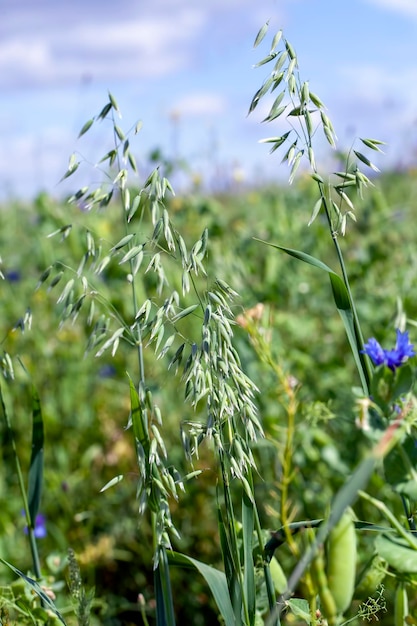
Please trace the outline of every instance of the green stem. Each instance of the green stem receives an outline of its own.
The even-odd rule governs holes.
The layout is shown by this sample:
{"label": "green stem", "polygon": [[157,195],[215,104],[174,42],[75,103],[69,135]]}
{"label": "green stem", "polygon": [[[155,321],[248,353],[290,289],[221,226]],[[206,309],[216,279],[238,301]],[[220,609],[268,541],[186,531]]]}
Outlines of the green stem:
{"label": "green stem", "polygon": [[227,471],[224,453],[219,449],[219,455],[221,470],[227,522],[229,538],[231,542],[231,554],[233,558],[234,570],[234,574],[237,579],[241,593],[242,607],[245,623],[249,625],[249,613],[244,591],[244,584],[240,559],[238,543],[236,531],[236,522],[230,490],[229,472]]}
{"label": "green stem", "polygon": [[[174,608],[171,584],[168,561],[166,554],[166,548],[160,541],[158,537],[159,533],[157,527],[158,522],[157,513],[151,511],[151,520],[154,558],[157,563],[154,572],[154,578],[157,601],[157,615],[158,623],[174,626],[175,622]],[[146,382],[143,345],[140,324],[136,324],[136,333],[135,342],[137,353],[139,381],[137,387],[139,401],[144,417],[144,422],[149,429],[148,418],[148,409],[143,400],[143,393],[146,387]],[[134,317],[136,313],[138,299],[134,271],[134,262],[131,258],[130,263],[132,304]],[[129,226],[123,201],[124,193],[124,185],[121,185],[119,189],[122,202],[122,218],[124,225],[126,234],[128,234]],[[150,481],[154,480],[151,471],[148,480]],[[117,159],[120,172],[120,159],[118,154]],[[115,146],[117,150],[117,138],[115,133]],[[151,467],[150,463],[147,464]]]}
{"label": "green stem", "polygon": [[[263,553],[263,568],[268,600],[269,610],[272,611],[275,605],[276,599],[275,591],[270,573],[270,567]],[[257,535],[259,546],[263,546],[263,538],[261,526],[257,508],[254,500],[253,509],[254,513],[255,531]],[[249,468],[248,477],[248,481],[251,487],[253,487],[252,476],[251,470]],[[272,626],[280,626],[280,620],[278,615]]]}
{"label": "green stem", "polygon": [[364,340],[354,300],[352,293],[348,276],[342,252],[338,240],[337,232],[334,230],[329,210],[328,199],[325,192],[323,183],[319,182],[316,184],[318,184],[328,224],[342,273],[343,280],[347,290],[352,310],[356,337],[358,345],[359,358],[362,366],[363,372],[367,387],[364,391],[369,396],[369,390],[372,373],[369,361],[362,352],[364,345]]}
{"label": "green stem", "polygon": [[6,408],[2,392],[0,386],[0,403],[3,415],[6,425],[7,435],[12,447],[15,463],[19,486],[22,498],[26,521],[34,571],[36,578],[41,578],[41,571],[39,555],[33,525],[36,521],[31,519],[25,486],[20,461],[18,455],[12,427]]}
{"label": "green stem", "polygon": [[379,500],[374,498],[365,492],[359,489],[358,495],[372,504],[379,510],[383,513],[388,520],[397,531],[399,535],[403,538],[412,549],[416,551],[417,549],[417,545],[416,541],[414,537],[410,532],[403,528],[396,518],[387,507],[384,503]]}

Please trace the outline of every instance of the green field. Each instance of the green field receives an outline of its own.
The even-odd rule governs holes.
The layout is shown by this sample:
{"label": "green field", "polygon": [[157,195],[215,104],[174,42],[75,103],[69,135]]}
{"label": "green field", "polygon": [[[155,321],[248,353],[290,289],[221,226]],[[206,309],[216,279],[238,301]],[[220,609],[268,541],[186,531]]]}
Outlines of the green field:
{"label": "green field", "polygon": [[[77,321],[60,322],[63,307],[55,303],[72,270],[66,269],[62,281],[50,289],[51,277],[36,289],[44,268],[77,268],[86,246],[87,228],[97,245],[108,249],[123,237],[117,203],[84,214],[80,209],[41,194],[32,204],[3,205],[1,213],[2,297],[2,348],[13,358],[14,380],[6,376],[2,388],[23,471],[27,475],[31,446],[31,387],[34,383],[40,397],[45,431],[43,492],[40,511],[46,516],[47,535],[38,541],[43,573],[58,582],[57,607],[68,607],[67,568],[59,569],[69,547],[74,549],[86,588],[96,587],[91,624],[141,624],[136,597],[143,594],[152,624],[155,601],[152,574],[152,532],[147,515],[138,517],[136,494],[138,473],[131,430],[126,430],[130,407],[127,372],[136,377],[134,347],[122,343],[114,357],[86,352],[91,328],[87,323],[89,303],[84,304]],[[355,424],[357,409],[352,389],[360,384],[340,319],[332,301],[329,281],[325,274],[253,239],[257,238],[305,251],[337,268],[324,222],[307,227],[314,201],[313,183],[306,178],[291,186],[249,190],[234,196],[190,196],[167,199],[167,208],[188,246],[208,227],[207,276],[198,279],[209,290],[219,277],[239,293],[231,307],[235,317],[262,302],[262,318],[254,323],[268,349],[254,346],[244,328],[234,326],[234,342],[244,369],[260,389],[255,399],[266,436],[252,447],[258,466],[254,485],[264,530],[269,531],[281,526],[282,455],[286,437],[291,390],[295,391],[295,431],[292,443],[293,476],[286,491],[291,520],[306,520],[325,516],[332,497],[364,454],[369,442]],[[391,344],[399,314],[416,321],[417,266],[415,257],[414,202],[417,180],[413,172],[393,173],[378,178],[357,209],[358,220],[342,243],[365,334]],[[181,538],[173,540],[175,549],[207,563],[221,566],[216,509],[217,465],[211,443],[205,443],[192,467],[203,471],[172,504],[172,517]],[[195,410],[185,401],[179,375],[166,367],[175,352],[174,346],[158,361],[150,348],[145,353],[149,386],[164,415],[163,436],[170,461],[185,475],[191,467],[184,456],[179,427],[187,421],[204,420],[204,407]],[[24,572],[33,571],[12,452],[3,445],[2,499],[0,555]],[[171,575],[178,623],[207,624],[216,622],[216,609],[202,578],[175,567]],[[126,271],[115,263],[95,282],[96,319],[103,299],[128,319],[132,316]],[[401,507],[381,472],[375,472],[368,489],[401,516]],[[202,317],[198,311],[182,321],[189,341],[197,339]],[[372,533],[361,533],[358,572],[372,553]],[[382,524],[381,514],[361,500],[355,510],[359,518]],[[282,564],[287,574],[294,568],[294,557],[285,545],[282,549]],[[47,235],[68,224],[74,225],[69,236],[62,242]],[[143,291],[157,299],[153,279],[141,278]],[[101,494],[100,489],[114,476],[124,474],[124,480]],[[393,587],[388,576],[384,594],[392,611]],[[168,267],[170,284],[177,287],[181,272]],[[1,579],[4,586],[16,578],[4,566]],[[30,307],[32,328],[23,328],[22,320]],[[381,623],[391,624],[392,617],[381,615]],[[136,226],[146,232],[146,220]],[[296,386],[285,386],[290,377]],[[68,624],[77,623],[68,613]],[[239,485],[231,491],[238,497]],[[275,366],[268,363],[267,351]]]}

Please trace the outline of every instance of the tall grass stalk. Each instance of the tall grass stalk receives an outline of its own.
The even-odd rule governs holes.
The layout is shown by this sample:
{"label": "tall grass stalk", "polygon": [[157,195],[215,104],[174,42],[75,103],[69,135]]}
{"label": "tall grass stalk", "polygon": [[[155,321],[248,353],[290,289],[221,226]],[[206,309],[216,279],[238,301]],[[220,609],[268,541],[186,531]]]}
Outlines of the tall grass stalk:
{"label": "tall grass stalk", "polygon": [[[70,275],[59,297],[63,322],[76,319],[89,300],[88,322],[92,327],[88,348],[95,350],[98,357],[108,350],[114,355],[121,340],[130,345],[137,354],[137,373],[129,377],[131,410],[128,426],[132,427],[139,471],[138,487],[139,515],[149,509],[153,534],[154,572],[157,624],[174,625],[175,616],[170,577],[170,563],[183,564],[187,558],[172,551],[171,539],[179,537],[170,512],[170,502],[179,498],[178,490],[185,490],[186,482],[200,473],[193,470],[185,477],[169,462],[168,443],[164,441],[162,411],[153,399],[148,378],[145,351],[159,359],[169,358],[168,368],[175,375],[180,369],[185,401],[205,416],[205,420],[184,421],[181,428],[185,456],[192,462],[204,440],[212,444],[218,466],[218,513],[220,538],[226,577],[213,568],[188,558],[206,578],[218,602],[221,614],[233,617],[236,626],[254,624],[256,613],[254,549],[254,535],[258,543],[257,553],[262,562],[270,610],[276,601],[273,585],[268,572],[269,567],[262,554],[262,535],[251,474],[256,468],[251,447],[263,433],[254,402],[255,386],[242,370],[239,356],[233,344],[233,302],[238,294],[221,279],[208,277],[204,265],[208,243],[207,228],[190,249],[171,221],[166,195],[173,192],[170,183],[155,169],[137,192],[129,182],[129,169],[136,173],[136,164],[128,138],[118,124],[119,108],[113,96],[109,94],[109,100],[97,117],[87,122],[80,132],[81,137],[98,121],[109,121],[113,129],[114,147],[100,161],[109,163],[110,169],[104,173],[105,182],[94,189],[81,188],[69,200],[87,209],[107,207],[113,198],[119,198],[123,236],[106,251],[90,231],[85,234],[88,246],[77,270],[57,265],[43,275],[50,286],[62,272]],[[105,298],[96,280],[112,266],[127,267],[125,279],[131,286],[131,312],[128,316]],[[80,165],[74,154],[64,177],[72,176]],[[237,485],[241,492],[241,515],[236,514],[234,496]],[[52,235],[70,236],[72,226],[66,224]],[[178,273],[181,277],[181,291],[171,288],[170,279],[178,283]],[[99,304],[104,314],[96,313],[95,303]],[[153,276],[154,287],[149,286],[148,276]],[[237,535],[242,519],[242,536]]]}
{"label": "tall grass stalk", "polygon": [[[398,445],[401,449],[400,455],[407,475],[413,463],[408,452],[403,448],[407,424],[414,424],[416,419],[406,394],[412,390],[414,377],[408,365],[403,366],[406,358],[401,358],[391,369],[372,366],[366,348],[343,254],[339,242],[339,236],[346,234],[348,219],[356,221],[354,201],[354,193],[362,197],[363,189],[373,183],[359,168],[363,165],[375,171],[379,170],[364,154],[352,148],[347,156],[345,170],[337,172],[326,182],[318,171],[313,146],[313,137],[320,127],[331,147],[336,147],[336,134],[321,99],[310,91],[309,84],[301,80],[295,50],[280,31],[273,39],[269,53],[256,66],[273,64],[273,69],[253,98],[249,110],[250,114],[265,95],[279,87],[283,90],[275,99],[264,122],[274,122],[285,114],[291,129],[278,137],[271,137],[262,141],[272,144],[271,152],[288,145],[283,159],[291,168],[290,179],[291,183],[303,157],[307,158],[312,178],[317,184],[319,195],[309,222],[309,227],[320,213],[324,213],[339,263],[342,279],[325,264],[306,253],[279,245],[270,244],[290,255],[327,272],[330,279],[335,303],[341,315],[360,378],[364,396],[373,398],[384,424],[384,430],[370,426],[372,442],[379,439],[336,495],[328,518],[318,531],[315,539],[299,561],[288,581],[288,587],[270,616],[280,615],[304,572],[316,557],[321,546],[347,509],[360,495],[375,504],[374,500],[363,491],[381,459],[388,467],[389,456]],[[341,616],[336,616],[336,609],[328,589],[325,577],[322,571],[319,584],[323,593],[318,590],[324,606],[329,598],[326,612],[330,624],[340,624]],[[379,152],[382,142],[372,139],[360,139],[365,148]],[[409,537],[409,547],[415,550],[415,544],[407,530],[397,527],[399,537]],[[268,29],[266,24],[260,31],[255,41],[255,48],[264,38]],[[394,515],[381,503],[380,509],[398,526]],[[402,498],[406,517],[411,516],[407,498]],[[392,558],[390,548],[381,543],[387,559]],[[404,394],[401,405],[395,404],[400,389]],[[415,493],[410,483],[406,495],[413,498]],[[399,337],[393,354],[399,353]],[[396,367],[404,367],[397,375]],[[403,342],[409,341],[405,334]],[[403,597],[403,587],[399,596]]]}
{"label": "tall grass stalk", "polygon": [[[271,153],[285,145],[289,146],[282,159],[291,168],[290,182],[292,182],[303,158],[306,158],[317,186],[319,194],[309,221],[309,227],[323,210],[336,253],[350,305],[354,335],[350,342],[355,354],[364,394],[368,396],[372,369],[368,357],[363,354],[364,339],[341,247],[339,243],[339,235],[346,235],[348,220],[357,221],[352,190],[362,197],[364,188],[373,183],[361,170],[360,166],[365,165],[376,171],[376,166],[365,156],[353,148],[347,156],[345,170],[334,173],[336,180],[330,179],[326,182],[318,170],[314,148],[314,136],[319,128],[322,129],[328,143],[332,148],[336,148],[336,135],[331,121],[325,112],[325,106],[318,96],[310,91],[308,82],[302,80],[298,68],[298,61],[294,48],[283,36],[280,30],[274,39],[269,55],[257,63],[256,67],[274,63],[273,70],[253,98],[249,110],[249,114],[254,111],[263,97],[278,88],[283,89],[273,103],[263,122],[274,123],[285,114],[291,129],[279,137],[271,137],[261,141],[272,145]],[[362,141],[366,147],[379,152],[381,141],[366,139]],[[262,38],[256,41],[256,45],[260,44],[267,31]],[[282,50],[276,49],[282,43]]]}

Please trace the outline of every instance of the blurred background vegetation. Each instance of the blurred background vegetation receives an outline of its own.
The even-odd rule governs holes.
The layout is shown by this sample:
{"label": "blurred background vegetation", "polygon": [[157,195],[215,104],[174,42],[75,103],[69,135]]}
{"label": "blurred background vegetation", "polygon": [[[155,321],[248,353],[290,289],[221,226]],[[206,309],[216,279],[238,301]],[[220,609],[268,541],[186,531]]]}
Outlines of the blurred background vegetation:
{"label": "blurred background vegetation", "polygon": [[[86,587],[95,587],[97,625],[141,624],[137,594],[143,594],[152,624],[153,596],[151,531],[144,519],[139,524],[136,497],[137,469],[131,431],[125,429],[130,409],[127,371],[134,371],[134,354],[122,345],[115,357],[84,355],[89,331],[82,316],[79,323],[60,326],[56,300],[60,290],[35,287],[43,270],[57,260],[76,268],[85,248],[86,227],[98,238],[115,243],[126,233],[121,232],[118,205],[87,213],[41,193],[32,204],[11,201],[0,208],[0,248],[2,263],[0,335],[3,349],[14,357],[15,380],[2,383],[24,469],[30,458],[31,380],[40,394],[45,424],[45,486],[41,509],[46,518],[47,536],[39,541],[42,564],[64,558],[69,546],[75,551]],[[236,302],[236,316],[260,303],[265,306],[259,323],[276,362],[297,389],[298,409],[293,458],[296,473],[288,491],[295,519],[310,519],[324,516],[332,496],[361,457],[368,444],[355,425],[356,410],[352,390],[359,383],[350,350],[324,274],[253,239],[257,238],[305,251],[338,270],[326,225],[319,220],[307,226],[316,198],[312,179],[302,177],[291,187],[271,187],[214,195],[193,194],[170,199],[168,208],[175,225],[188,242],[194,242],[206,226],[209,231],[208,281],[220,277],[241,295]],[[417,319],[417,247],[413,225],[416,213],[417,172],[392,172],[375,180],[375,187],[356,202],[358,222],[352,225],[342,244],[365,337],[374,336],[387,345],[394,344],[394,326],[404,310],[411,324]],[[281,382],[256,353],[244,328],[235,326],[235,340],[244,368],[261,390],[256,400],[267,435],[256,451],[259,467],[257,485],[264,529],[280,526],[280,442],[286,427],[286,396]],[[182,537],[174,547],[211,565],[220,563],[216,510],[216,485],[212,470],[208,469],[187,485],[187,491],[173,508],[174,521]],[[4,447],[0,480],[0,555],[25,572],[31,564],[15,471]],[[180,424],[195,414],[178,394],[178,381],[167,368],[167,361],[149,360],[148,380],[164,415],[164,440],[169,443],[169,455],[185,473],[190,469],[183,456],[180,434]],[[185,571],[173,570],[173,585],[179,623],[198,625],[217,623],[217,613],[203,581]],[[101,289],[113,303],[129,312],[128,285],[122,274],[112,270],[103,274]],[[369,490],[397,505],[382,478],[375,475]],[[70,236],[61,244],[47,235],[68,223],[74,224]],[[196,468],[213,468],[212,450],[203,447]],[[378,516],[359,502],[356,511],[360,518],[378,520]],[[18,322],[30,307],[33,327],[22,332]],[[118,474],[124,474],[124,481],[100,494],[101,487]],[[363,563],[373,551],[370,538],[361,538]],[[282,564],[288,574],[295,563],[283,547]],[[0,578],[3,585],[14,579],[4,568]]]}

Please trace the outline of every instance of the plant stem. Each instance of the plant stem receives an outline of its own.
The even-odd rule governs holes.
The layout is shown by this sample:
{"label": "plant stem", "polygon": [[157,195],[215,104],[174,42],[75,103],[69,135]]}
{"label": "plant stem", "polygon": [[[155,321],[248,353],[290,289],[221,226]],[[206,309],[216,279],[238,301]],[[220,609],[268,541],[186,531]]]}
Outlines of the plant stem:
{"label": "plant stem", "polygon": [[330,214],[329,205],[329,201],[325,192],[324,184],[320,182],[317,182],[322,200],[328,224],[342,273],[343,280],[347,290],[352,310],[356,337],[358,344],[358,348],[359,356],[362,367],[363,373],[367,388],[363,388],[364,394],[369,395],[369,387],[372,374],[369,362],[365,355],[362,352],[364,345],[364,340],[354,300],[352,293],[348,276],[342,252],[338,240],[338,235],[333,226]]}
{"label": "plant stem", "polygon": [[399,534],[413,550],[417,551],[417,543],[413,536],[402,526],[384,503],[361,490],[359,490],[358,495],[372,504],[379,510],[383,513],[383,514],[397,531]]}
{"label": "plant stem", "polygon": [[35,576],[39,579],[41,576],[41,570],[39,556],[36,539],[34,532],[34,527],[31,525],[36,521],[31,519],[23,475],[18,455],[12,427],[6,408],[2,392],[0,386],[0,403],[3,415],[6,425],[7,435],[12,447],[20,491],[21,493],[26,520],[33,565]]}
{"label": "plant stem", "polygon": [[240,589],[243,613],[246,624],[250,624],[248,608],[244,591],[244,584],[240,559],[238,543],[236,531],[236,522],[230,490],[230,484],[229,473],[226,466],[225,453],[221,450],[219,450],[219,457],[221,469],[224,496],[227,522],[229,538],[231,542],[231,555],[233,559],[234,571],[234,576],[236,576]]}

